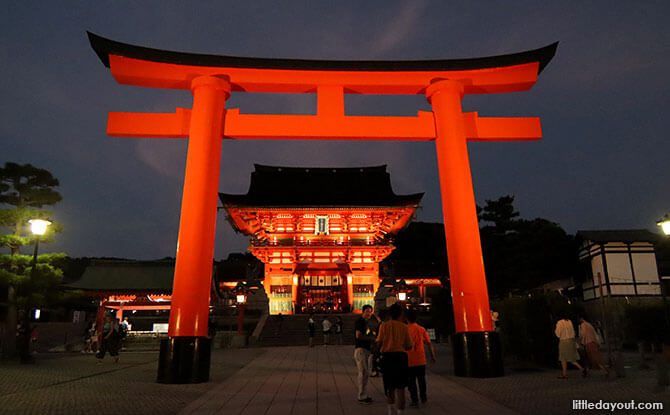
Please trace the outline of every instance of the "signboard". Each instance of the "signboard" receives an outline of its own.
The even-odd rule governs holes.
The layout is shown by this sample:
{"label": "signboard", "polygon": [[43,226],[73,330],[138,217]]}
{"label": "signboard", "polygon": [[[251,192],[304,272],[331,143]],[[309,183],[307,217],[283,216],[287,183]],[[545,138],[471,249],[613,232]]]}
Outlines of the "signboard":
{"label": "signboard", "polygon": [[330,217],[326,216],[317,215],[316,218],[315,235],[328,235],[329,233],[329,218]]}
{"label": "signboard", "polygon": [[152,331],[158,333],[167,333],[168,331],[168,323],[155,323],[154,322]]}

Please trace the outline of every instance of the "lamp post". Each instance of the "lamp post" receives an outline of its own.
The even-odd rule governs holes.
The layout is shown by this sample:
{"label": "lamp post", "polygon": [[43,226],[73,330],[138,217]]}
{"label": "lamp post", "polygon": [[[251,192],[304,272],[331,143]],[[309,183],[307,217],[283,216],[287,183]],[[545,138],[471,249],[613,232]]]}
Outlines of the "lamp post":
{"label": "lamp post", "polygon": [[[668,317],[666,300],[667,294],[661,273],[659,271],[660,284],[662,299],[664,308],[664,312],[666,320],[666,325],[670,325],[670,320]],[[670,237],[670,214],[665,214],[657,223],[661,228],[666,237]]]}
{"label": "lamp post", "polygon": [[397,282],[394,285],[392,292],[396,294],[396,298],[403,306],[408,299],[411,289],[404,279],[402,279]]}
{"label": "lamp post", "polygon": [[47,229],[51,222],[47,220],[37,219],[32,219],[28,221],[31,228],[31,232],[35,237],[35,243],[33,259],[33,265],[32,272],[34,272],[37,261],[37,256],[39,244],[40,237],[44,235]]}
{"label": "lamp post", "polygon": [[[663,391],[670,383],[668,372],[670,365],[670,338],[668,340],[667,327],[670,327],[670,318],[668,315],[668,307],[666,298],[667,294],[661,273],[659,271],[660,284],[663,308],[665,318],[666,330],[665,338],[663,339],[662,350],[662,355],[659,361],[657,385]],[[661,228],[666,237],[670,237],[670,214],[665,214],[657,223]]]}
{"label": "lamp post", "polygon": [[[659,279],[664,310],[666,321],[666,325],[670,325],[670,320],[667,313],[667,309],[666,298],[667,294],[661,273],[659,271]],[[666,237],[670,237],[670,214],[665,214],[657,223],[661,228]]]}
{"label": "lamp post", "polygon": [[[37,257],[38,253],[40,237],[45,234],[48,227],[51,223],[50,221],[41,219],[31,219],[29,221],[31,233],[35,236],[35,244],[32,263],[31,274],[32,279],[36,278]],[[34,361],[30,353],[30,341],[31,331],[30,322],[31,310],[29,307],[24,313],[23,318],[24,320],[22,325],[23,332],[21,337],[22,341],[20,353],[20,359],[21,363],[33,363]]]}
{"label": "lamp post", "polygon": [[670,236],[670,214],[665,214],[658,222],[657,220],[657,225],[661,227],[663,232],[666,236]]}
{"label": "lamp post", "polygon": [[243,329],[244,307],[246,303],[248,295],[253,292],[240,280],[232,290],[232,294],[236,296],[236,303],[238,307],[238,335],[243,335]]}

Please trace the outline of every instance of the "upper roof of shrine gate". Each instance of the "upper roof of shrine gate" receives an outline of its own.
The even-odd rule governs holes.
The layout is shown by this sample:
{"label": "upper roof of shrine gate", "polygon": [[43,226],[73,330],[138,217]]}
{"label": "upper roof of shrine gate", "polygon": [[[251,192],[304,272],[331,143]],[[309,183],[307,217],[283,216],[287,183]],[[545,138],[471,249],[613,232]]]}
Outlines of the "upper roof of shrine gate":
{"label": "upper roof of shrine gate", "polygon": [[380,94],[424,94],[427,86],[437,78],[463,80],[464,94],[498,93],[520,91],[530,89],[540,73],[554,56],[558,42],[538,49],[505,55],[462,59],[406,60],[400,61],[284,59],[241,57],[168,51],[123,43],[104,38],[89,32],[90,43],[104,65],[110,68],[116,80],[123,84],[172,89],[190,89],[192,78],[203,75],[228,76],[232,91],[258,92],[299,93],[314,92],[317,87],[331,85],[343,87],[345,93]]}
{"label": "upper roof of shrine gate", "polygon": [[243,57],[180,52],[163,50],[133,45],[115,41],[87,32],[92,46],[102,62],[106,67],[110,67],[109,55],[113,55],[156,62],[185,65],[240,68],[324,70],[367,71],[427,71],[436,70],[443,71],[468,70],[510,66],[534,62],[539,62],[538,74],[543,70],[555,54],[558,42],[538,49],[517,53],[485,57],[458,59],[412,60],[393,61],[387,60],[328,60]]}
{"label": "upper roof of shrine gate", "polygon": [[424,193],[404,195],[396,195],[392,189],[390,178],[385,165],[369,167],[343,168],[313,168],[267,166],[255,164],[255,170],[252,174],[249,189],[246,194],[233,194],[219,193],[220,199],[225,207],[255,206],[260,207],[305,207],[360,206],[377,207],[418,205]]}

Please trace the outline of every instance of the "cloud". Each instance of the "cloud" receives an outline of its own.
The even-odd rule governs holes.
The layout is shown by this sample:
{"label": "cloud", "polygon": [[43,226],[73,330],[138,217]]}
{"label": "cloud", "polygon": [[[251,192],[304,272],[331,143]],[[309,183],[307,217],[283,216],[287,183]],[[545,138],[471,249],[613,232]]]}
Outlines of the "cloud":
{"label": "cloud", "polygon": [[414,1],[403,3],[398,11],[394,13],[394,17],[388,21],[379,34],[371,39],[366,46],[367,54],[371,58],[382,56],[396,48],[403,43],[410,42],[412,38],[416,33],[426,6],[425,2]]}
{"label": "cloud", "polygon": [[186,140],[176,139],[132,139],[135,140],[135,148],[139,159],[161,175],[181,180],[183,179],[185,169],[187,145]]}

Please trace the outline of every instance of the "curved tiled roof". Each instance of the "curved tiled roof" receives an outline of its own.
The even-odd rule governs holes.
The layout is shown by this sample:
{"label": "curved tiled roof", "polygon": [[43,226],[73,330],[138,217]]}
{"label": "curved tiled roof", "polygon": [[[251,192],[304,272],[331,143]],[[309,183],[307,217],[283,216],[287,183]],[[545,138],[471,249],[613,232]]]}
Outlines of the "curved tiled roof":
{"label": "curved tiled roof", "polygon": [[137,292],[170,293],[172,289],[175,261],[143,261],[121,260],[94,260],[88,266],[79,280],[65,285],[66,287],[91,292]]}
{"label": "curved tiled roof", "polygon": [[316,168],[267,166],[255,164],[255,170],[251,175],[250,187],[247,193],[241,195],[220,193],[220,199],[225,207],[340,207],[380,207],[418,205],[424,193],[397,195],[392,190],[390,178],[385,165],[369,167],[343,168]]}
{"label": "curved tiled roof", "polygon": [[577,232],[577,237],[583,240],[587,240],[595,242],[658,242],[661,238],[661,237],[645,229],[635,229],[633,230],[581,230]]}

